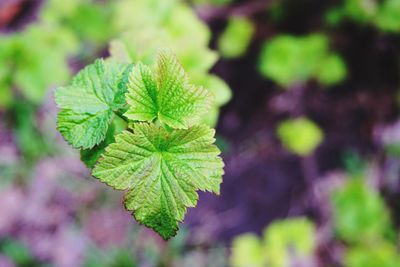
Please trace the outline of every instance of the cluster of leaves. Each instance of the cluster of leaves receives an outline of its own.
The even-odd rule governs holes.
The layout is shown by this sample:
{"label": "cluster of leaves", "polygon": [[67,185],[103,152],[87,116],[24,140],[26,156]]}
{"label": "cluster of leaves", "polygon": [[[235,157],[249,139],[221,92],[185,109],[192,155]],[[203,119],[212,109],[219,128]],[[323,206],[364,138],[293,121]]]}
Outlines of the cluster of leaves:
{"label": "cluster of leaves", "polygon": [[[219,150],[214,144],[214,130],[200,123],[202,117],[212,106],[212,93],[202,87],[191,84],[182,67],[172,52],[159,52],[156,63],[153,69],[139,62],[135,65],[124,63],[118,63],[113,60],[99,60],[80,71],[73,80],[70,86],[58,88],[55,95],[57,105],[61,109],[58,115],[58,129],[66,140],[74,147],[84,150],[86,154],[97,158],[89,158],[89,167],[100,157],[91,174],[117,190],[127,190],[124,201],[126,209],[130,210],[138,221],[158,232],[163,238],[167,239],[176,234],[179,222],[183,220],[187,207],[195,207],[198,197],[197,190],[219,193],[219,186],[222,181],[223,165]],[[116,135],[116,115],[125,120],[125,130]]]}
{"label": "cluster of leaves", "polygon": [[319,146],[323,139],[323,133],[321,129],[312,121],[304,117],[300,117],[302,118],[290,119],[280,122],[277,129],[277,135],[281,141],[285,148],[292,152],[301,156],[306,156],[310,154]]}
{"label": "cluster of leaves", "polygon": [[[155,55],[157,50],[167,47],[176,52],[179,60],[191,78],[192,82],[197,85],[205,87],[215,95],[215,100],[211,109],[208,113],[203,116],[203,121],[209,125],[213,126],[216,124],[219,112],[219,107],[228,102],[231,97],[231,92],[229,86],[222,80],[218,77],[208,72],[218,59],[218,54],[208,48],[210,40],[211,34],[206,24],[201,21],[190,7],[181,0],[170,0],[166,1],[154,0],[139,0],[135,1],[123,0],[118,3],[117,8],[118,18],[116,22],[120,31],[124,33],[119,37],[111,42],[110,51],[111,57],[118,62],[125,63],[141,61],[147,64],[153,64],[156,59]],[[140,12],[132,16],[131,10],[140,10]]]}
{"label": "cluster of leaves", "polygon": [[275,267],[292,266],[301,262],[306,263],[315,251],[315,231],[313,223],[306,219],[302,218],[273,222],[270,226],[266,228],[262,239],[260,240],[255,234],[244,234],[235,238],[232,247],[232,253],[230,261],[233,267],[261,267],[266,266]]}
{"label": "cluster of leaves", "polygon": [[391,32],[395,33],[400,32],[400,1],[396,0],[385,0],[381,1],[377,0],[345,0],[342,5],[333,9],[328,12],[327,17],[328,23],[335,25],[339,23],[344,19],[350,19],[363,24],[370,24],[385,32]]}
{"label": "cluster of leaves", "polygon": [[319,34],[314,34],[307,36],[299,37],[288,35],[283,35],[277,36],[265,42],[262,48],[259,65],[260,72],[266,77],[271,79],[283,87],[288,88],[304,84],[308,79],[315,79],[324,85],[332,85],[340,82],[346,78],[347,73],[346,66],[341,57],[337,54],[329,51],[329,40],[325,35]]}

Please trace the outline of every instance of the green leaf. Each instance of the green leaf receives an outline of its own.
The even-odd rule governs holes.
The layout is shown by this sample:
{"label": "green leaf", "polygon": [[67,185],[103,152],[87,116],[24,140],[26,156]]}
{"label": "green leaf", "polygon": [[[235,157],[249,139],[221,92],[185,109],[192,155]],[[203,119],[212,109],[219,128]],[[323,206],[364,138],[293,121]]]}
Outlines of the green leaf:
{"label": "green leaf", "polygon": [[400,1],[396,0],[387,0],[382,3],[380,7],[377,15],[375,19],[375,23],[378,27],[380,29],[387,32],[399,32],[400,30]]}
{"label": "green leaf", "polygon": [[307,262],[307,258],[312,256],[316,246],[316,233],[314,224],[306,218],[298,218],[294,219],[279,221],[272,224],[264,231],[264,249],[267,260],[267,264],[263,266],[277,267],[284,266],[293,266],[295,261],[299,262],[303,261]]}
{"label": "green leaf", "polygon": [[213,104],[209,111],[204,115],[202,117],[202,122],[211,127],[214,127],[217,123],[219,115],[219,111],[220,107],[224,105],[231,99],[232,95],[231,91],[228,84],[223,80],[215,75],[209,74],[199,74],[195,75],[190,75],[194,83],[202,86],[208,90],[214,95],[214,99]]}
{"label": "green leaf", "polygon": [[55,97],[58,107],[62,109],[58,116],[58,121],[57,125],[59,130],[65,139],[76,148],[90,148],[98,144],[104,140],[108,128],[113,116],[113,112],[123,108],[126,103],[124,97],[127,90],[127,77],[133,66],[128,64],[119,64],[102,60],[98,60],[93,64],[88,66],[84,69],[74,78],[70,86],[58,88],[55,93]]}
{"label": "green leaf", "polygon": [[252,234],[245,234],[235,238],[233,242],[232,254],[230,260],[232,267],[263,267],[265,266],[272,267],[293,266],[295,262],[301,266],[309,266],[301,263],[308,263],[314,252],[316,247],[316,232],[314,224],[306,218],[293,218],[272,223],[264,232],[264,238],[260,239],[256,236]]}
{"label": "green leaf", "polygon": [[374,0],[346,0],[344,4],[344,9],[347,15],[353,19],[359,22],[363,23],[367,22],[375,16],[378,10],[378,1]]}
{"label": "green leaf", "polygon": [[254,33],[254,27],[252,23],[248,19],[241,17],[234,17],[229,20],[228,25],[226,29],[219,39],[218,44],[219,49],[223,57],[228,58],[236,58],[242,56],[246,52],[251,40]]}
{"label": "green leaf", "polygon": [[344,259],[345,266],[350,267],[395,267],[399,265],[400,259],[397,251],[396,246],[389,242],[379,241],[380,242],[375,242],[369,246],[364,245],[362,244],[358,246],[351,247],[345,252]]}
{"label": "green leaf", "polygon": [[[320,79],[321,83],[329,85],[339,82],[346,76],[346,66],[336,54],[330,53],[329,48],[329,41],[326,35],[320,34],[313,34],[311,35],[299,37],[287,35],[280,35],[265,43],[262,49],[260,57],[259,68],[260,72],[266,77],[271,79],[280,85],[289,89],[294,86],[303,84],[310,79],[315,78]],[[329,73],[334,70],[334,73]]]}
{"label": "green leaf", "polygon": [[[125,33],[117,39],[118,44],[113,43],[110,48],[111,57],[116,57],[121,59],[121,53],[125,54],[122,59],[126,59],[126,54],[134,62],[140,61],[146,64],[152,64],[156,62],[157,58],[157,51],[162,47],[171,49],[176,52],[177,57],[184,68],[191,75],[195,72],[208,72],[218,59],[217,53],[209,48],[209,42],[211,37],[211,33],[206,24],[200,20],[191,7],[181,1],[173,0],[160,1],[148,0],[125,0],[118,2],[119,17]],[[131,10],[141,10],[140,14],[132,17]]]}
{"label": "green leaf", "polygon": [[195,84],[202,86],[212,93],[214,97],[214,107],[219,107],[224,105],[229,102],[232,97],[232,93],[227,83],[219,77],[212,74],[204,73],[206,74],[195,74],[190,76]]}
{"label": "green leaf", "polygon": [[43,132],[40,131],[40,129],[36,123],[36,108],[33,104],[28,101],[19,100],[13,104],[14,132],[15,140],[18,146],[20,152],[24,158],[25,162],[35,162],[50,151],[49,143],[46,142],[46,138]]}
{"label": "green leaf", "polygon": [[67,29],[53,25],[37,24],[32,24],[24,31],[14,36],[13,55],[11,63],[12,75],[12,86],[18,89],[21,94],[31,102],[38,104],[42,102],[45,95],[50,87],[67,81],[70,77],[70,71],[67,60],[69,56],[76,52],[79,47],[74,35]]}
{"label": "green leaf", "polygon": [[347,75],[347,71],[346,66],[343,60],[339,55],[335,54],[331,54],[321,61],[319,70],[318,70],[316,74],[319,82],[326,85],[330,85],[335,84],[343,80]]}
{"label": "green leaf", "polygon": [[247,266],[256,267],[260,267],[265,266],[265,257],[263,249],[261,240],[257,236],[253,234],[242,234],[234,239],[232,246],[232,253],[230,261],[232,267],[249,267]]}
{"label": "green leaf", "polygon": [[117,118],[114,118],[113,122],[108,129],[105,137],[103,141],[99,144],[90,149],[82,149],[80,152],[81,160],[85,163],[87,167],[92,168],[94,167],[100,157],[104,152],[106,147],[110,144],[115,142],[115,135],[121,132],[126,129],[126,122],[124,121],[120,118],[116,117]]}
{"label": "green leaf", "polygon": [[350,243],[361,244],[369,244],[373,245],[376,241],[381,239],[386,236],[390,236],[392,227],[390,221],[390,217],[384,201],[378,193],[368,186],[360,179],[354,179],[347,182],[344,187],[333,192],[331,198],[333,209],[333,219],[336,231],[339,237]]}
{"label": "green leaf", "polygon": [[125,207],[133,212],[134,217],[141,223],[155,230],[166,240],[175,235],[178,228],[178,222],[182,221],[186,212],[186,207],[195,207],[198,197],[196,190],[208,191],[219,194],[219,186],[222,181],[223,165],[219,149],[213,144],[215,131],[205,126],[195,126],[186,130],[174,130],[170,132],[153,124],[139,123],[133,128],[134,133],[125,131],[116,136],[116,143],[109,145],[93,171],[93,175],[105,183],[119,190],[128,190],[125,196]]}
{"label": "green leaf", "polygon": [[182,67],[172,53],[163,51],[159,54],[155,71],[144,65],[139,63],[131,74],[129,80],[127,98],[129,109],[124,115],[132,120],[141,121],[152,121],[156,119],[172,128],[185,129],[197,123],[206,112],[210,109],[212,101],[212,95],[206,89],[189,84],[188,79]]}
{"label": "green leaf", "polygon": [[100,112],[94,114],[86,113],[77,113],[68,109],[64,109],[59,112],[58,117],[57,124],[57,128],[65,139],[65,140],[76,148],[82,147],[83,149],[90,148],[100,143],[104,140],[109,125],[111,121],[113,115],[112,111],[108,110],[104,110]]}
{"label": "green leaf", "polygon": [[306,118],[302,117],[303,118],[292,119],[286,120],[280,123],[277,130],[277,134],[286,149],[299,155],[304,156],[308,155],[322,142],[323,138],[323,132],[315,123],[310,120]]}

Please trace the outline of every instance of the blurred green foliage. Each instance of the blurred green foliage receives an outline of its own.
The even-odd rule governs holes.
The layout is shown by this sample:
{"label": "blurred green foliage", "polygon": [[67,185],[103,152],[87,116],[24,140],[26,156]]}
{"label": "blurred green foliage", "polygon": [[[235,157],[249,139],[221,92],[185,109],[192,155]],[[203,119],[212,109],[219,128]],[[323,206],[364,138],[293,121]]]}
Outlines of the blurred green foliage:
{"label": "blurred green foliage", "polygon": [[38,127],[38,123],[35,117],[35,106],[28,102],[24,101],[19,101],[14,104],[12,111],[15,117],[14,133],[16,140],[18,146],[25,162],[23,162],[30,166],[39,157],[44,154],[50,153],[52,149],[50,142],[46,138],[45,134],[41,131],[44,131]]}
{"label": "blurred green foliage", "polygon": [[373,17],[377,10],[377,1],[375,0],[348,0],[344,1],[344,12],[350,16],[351,17],[358,21],[363,22],[367,21]]}
{"label": "blurred green foliage", "polygon": [[[387,207],[379,194],[367,185],[365,180],[361,178],[347,179],[342,185],[332,189],[330,201],[332,206],[333,219],[332,223],[336,235],[329,237],[344,244],[343,264],[347,267],[393,267],[398,266],[400,259],[396,246],[396,238]],[[286,267],[303,262],[307,266],[307,261],[301,261],[313,256],[318,243],[313,223],[305,219],[288,219],[273,223],[265,230],[262,241],[255,234],[244,234],[235,238],[232,245],[232,252],[230,260],[233,267],[256,267],[260,266],[279,267]]]}
{"label": "blurred green foliage", "polygon": [[232,253],[230,261],[233,267],[262,267],[266,266],[273,267],[278,267],[291,266],[293,258],[298,262],[302,261],[306,262],[308,257],[312,257],[315,249],[315,231],[313,223],[306,219],[301,218],[290,219],[273,223],[265,230],[263,239],[261,241],[255,234],[246,234],[236,237],[232,246]]}
{"label": "blurred green foliage", "polygon": [[308,36],[299,37],[288,35],[281,35],[274,37],[270,40],[266,41],[262,48],[259,64],[259,70],[264,76],[271,79],[283,87],[289,89],[294,86],[301,85],[311,79],[315,79],[324,85],[332,85],[340,82],[346,78],[347,72],[345,64],[340,56],[329,51],[329,41],[326,35],[320,34],[313,34]]}
{"label": "blurred green foliage", "polygon": [[[47,133],[39,124],[38,111],[50,89],[54,86],[67,83],[73,71],[70,64],[71,59],[83,61],[89,60],[104,47],[115,32],[114,23],[110,20],[114,10],[110,1],[100,2],[89,0],[73,0],[69,1],[49,0],[44,2],[38,13],[38,18],[33,22],[20,31],[16,31],[8,34],[0,34],[0,111],[6,111],[5,120],[12,129],[23,163],[17,172],[27,172],[40,157],[54,151],[53,138],[49,138],[52,132]],[[21,175],[25,177],[29,175]]]}
{"label": "blurred green foliage", "polygon": [[324,136],[322,131],[314,122],[304,117],[300,117],[302,118],[290,119],[281,122],[278,126],[277,131],[278,136],[285,148],[292,152],[302,156],[306,156],[312,153],[319,145],[323,140]]}
{"label": "blurred green foliage", "polygon": [[229,19],[228,24],[225,30],[220,37],[218,43],[219,50],[224,58],[235,58],[243,56],[245,54],[254,34],[254,27],[251,21],[250,21],[244,17],[233,17]]}
{"label": "blurred green foliage", "polygon": [[388,211],[384,202],[380,195],[367,185],[366,185],[362,179],[352,179],[347,182],[343,188],[333,192],[331,199],[333,207],[333,217],[336,233],[341,239],[353,244],[374,244],[379,241],[384,237],[391,234],[392,228]]}
{"label": "blurred green foliage", "polygon": [[233,267],[250,267],[250,266],[254,267],[263,266],[266,260],[264,254],[263,246],[263,242],[259,239],[257,235],[253,234],[243,234],[236,237],[233,242],[232,247],[232,253],[230,261]]}
{"label": "blurred green foliage", "polygon": [[106,45],[110,38],[118,33],[114,18],[118,15],[115,11],[115,5],[113,1],[79,0],[72,0],[68,1],[58,0],[48,0],[41,12],[41,17],[46,23],[58,25],[60,27],[66,28],[71,30],[83,45],[90,46],[94,49],[98,46],[100,47]]}
{"label": "blurred green foliage", "polygon": [[315,239],[315,229],[313,223],[306,219],[298,218],[271,224],[264,233],[264,237],[265,249],[267,257],[267,262],[271,267],[288,266],[290,265],[290,258],[293,257],[300,261],[309,257],[314,253],[316,240]]}
{"label": "blurred green foliage", "polygon": [[338,238],[346,242],[348,246],[344,256],[344,260],[345,266],[352,267],[396,267],[400,261],[400,257],[397,252],[395,231],[391,222],[388,209],[382,197],[373,188],[366,184],[365,180],[361,178],[354,178],[346,181],[343,185],[332,192],[331,197],[333,220],[333,224]]}
{"label": "blurred green foliage", "polygon": [[41,266],[35,259],[34,257],[26,246],[22,243],[16,240],[10,238],[7,238],[0,240],[0,255],[2,254],[11,260],[17,265],[15,266],[24,267],[37,267]]}
{"label": "blurred green foliage", "polygon": [[340,5],[328,11],[326,18],[328,23],[335,26],[345,19],[350,19],[362,24],[370,24],[385,32],[400,32],[400,0],[345,0],[342,5]]}
{"label": "blurred green foliage", "polygon": [[103,251],[97,248],[93,248],[91,252],[89,253],[87,258],[82,267],[133,267],[137,266],[136,261],[133,256],[131,251],[125,248],[113,248],[106,250],[108,251]]}
{"label": "blurred green foliage", "polygon": [[8,36],[0,36],[0,58],[1,90],[2,94],[6,95],[5,101],[1,103],[3,108],[9,107],[12,103],[15,87],[25,98],[34,103],[40,103],[50,85],[55,85],[60,82],[66,82],[70,76],[70,72],[68,64],[68,56],[72,54],[77,47],[76,40],[69,30],[45,24],[36,24],[28,27],[25,31]]}
{"label": "blurred green foliage", "polygon": [[[218,54],[208,47],[211,36],[210,30],[197,16],[189,6],[180,0],[170,0],[166,1],[152,0],[139,0],[135,1],[125,0],[121,0],[116,7],[119,15],[116,23],[123,34],[111,42],[110,48],[111,60],[123,63],[127,63],[140,61],[149,65],[154,64],[156,52],[162,48],[169,48],[174,51],[185,70],[191,78],[194,84],[205,87],[215,95],[215,100],[211,112],[207,113],[203,119],[208,125],[213,126],[216,124],[219,112],[219,107],[227,103],[231,97],[231,92],[229,87],[223,80],[216,76],[208,73],[218,58]],[[137,16],[132,16],[130,10],[142,10]]]}
{"label": "blurred green foliage", "polygon": [[0,35],[0,92],[1,98],[0,109],[9,107],[19,94],[34,104],[40,104],[49,87],[65,83],[69,80],[71,73],[69,63],[71,57],[80,55],[85,56],[85,47],[81,43],[91,46],[99,46],[104,45],[114,32],[114,25],[110,22],[112,8],[105,4],[95,4],[95,1],[70,1],[48,0],[40,11],[38,20],[28,26],[22,31],[7,35]]}
{"label": "blurred green foliage", "polygon": [[382,242],[377,242],[370,246],[358,246],[350,248],[346,253],[344,261],[346,267],[395,267],[399,266],[400,258],[396,246],[390,243],[381,241]]}
{"label": "blurred green foliage", "polygon": [[349,176],[353,178],[361,179],[365,176],[367,171],[367,167],[366,167],[368,163],[363,160],[360,156],[359,154],[352,150],[348,150],[347,152],[346,150],[342,157],[343,158],[343,162],[344,168]]}
{"label": "blurred green foliage", "polygon": [[391,32],[399,32],[400,30],[400,1],[398,0],[386,0],[380,5],[379,10],[376,17],[376,22],[375,22],[378,28],[384,31]]}

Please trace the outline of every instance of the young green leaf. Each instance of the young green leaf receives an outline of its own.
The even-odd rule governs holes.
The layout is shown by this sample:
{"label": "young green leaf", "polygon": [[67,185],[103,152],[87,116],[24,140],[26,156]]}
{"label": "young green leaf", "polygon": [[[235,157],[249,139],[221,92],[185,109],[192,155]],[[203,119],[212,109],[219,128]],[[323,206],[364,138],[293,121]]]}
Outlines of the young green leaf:
{"label": "young green leaf", "polygon": [[134,125],[133,133],[125,131],[116,136],[116,142],[108,146],[105,152],[93,171],[93,175],[105,183],[119,190],[128,190],[125,196],[125,207],[133,212],[134,217],[140,222],[158,232],[164,239],[168,239],[176,234],[178,223],[183,220],[187,207],[195,207],[198,197],[196,190],[208,191],[219,194],[219,186],[222,181],[223,167],[223,160],[219,157],[220,151],[214,144],[214,130],[204,126],[195,126],[185,130],[180,129],[168,131],[153,124],[138,123]]}
{"label": "young green leaf", "polygon": [[210,108],[212,103],[212,95],[206,89],[189,84],[188,78],[173,53],[164,51],[159,53],[157,64],[155,71],[144,65],[139,63],[131,74],[129,80],[127,98],[129,109],[124,115],[132,120],[150,122],[156,119],[165,124],[173,128],[182,129],[186,129],[200,121],[202,115],[206,113]]}
{"label": "young green leaf", "polygon": [[113,112],[123,108],[126,103],[124,98],[127,88],[127,77],[132,68],[132,65],[126,64],[119,64],[102,60],[98,60],[93,64],[88,66],[80,72],[73,80],[70,86],[58,88],[55,93],[55,97],[58,107],[62,109],[58,116],[58,129],[66,140],[76,148],[91,148],[104,140],[108,128],[113,116]]}

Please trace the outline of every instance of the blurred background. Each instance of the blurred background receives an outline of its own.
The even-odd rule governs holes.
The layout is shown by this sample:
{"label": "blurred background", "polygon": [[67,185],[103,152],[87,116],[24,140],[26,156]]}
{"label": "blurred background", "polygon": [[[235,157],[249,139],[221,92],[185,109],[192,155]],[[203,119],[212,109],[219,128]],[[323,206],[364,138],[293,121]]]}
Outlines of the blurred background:
{"label": "blurred background", "polygon": [[[67,0],[0,0],[0,267],[24,266],[145,267],[159,266],[222,267],[400,267],[398,228],[400,224],[400,113],[400,0]],[[204,119],[204,123],[217,127],[217,143],[222,151],[226,167],[220,196],[202,192],[197,207],[189,210],[177,236],[166,242],[151,230],[137,224],[122,205],[122,192],[113,190],[90,176],[90,171],[79,159],[85,155],[67,145],[56,129],[56,108],[53,95],[55,87],[68,84],[75,73],[98,57],[109,57],[122,62],[153,62],[156,50],[165,46],[173,49],[194,83],[204,86],[215,94],[216,100],[212,110]]]}

